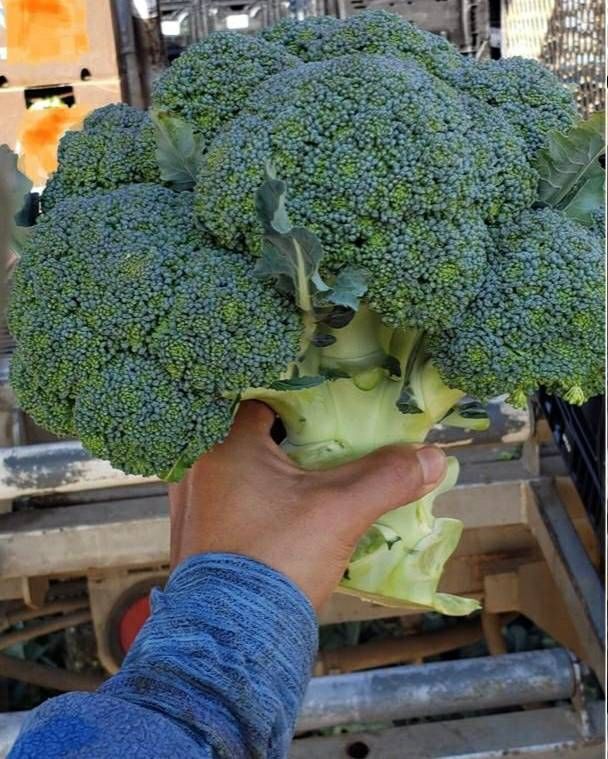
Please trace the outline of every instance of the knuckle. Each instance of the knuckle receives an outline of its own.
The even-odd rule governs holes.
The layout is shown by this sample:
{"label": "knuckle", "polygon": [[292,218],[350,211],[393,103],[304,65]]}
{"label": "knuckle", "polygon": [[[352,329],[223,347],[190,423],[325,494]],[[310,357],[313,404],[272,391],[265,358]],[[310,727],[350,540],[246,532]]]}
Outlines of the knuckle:
{"label": "knuckle", "polygon": [[391,483],[404,491],[412,491],[422,485],[422,475],[420,467],[416,457],[411,450],[405,447],[395,445],[384,449],[384,459],[387,475]]}

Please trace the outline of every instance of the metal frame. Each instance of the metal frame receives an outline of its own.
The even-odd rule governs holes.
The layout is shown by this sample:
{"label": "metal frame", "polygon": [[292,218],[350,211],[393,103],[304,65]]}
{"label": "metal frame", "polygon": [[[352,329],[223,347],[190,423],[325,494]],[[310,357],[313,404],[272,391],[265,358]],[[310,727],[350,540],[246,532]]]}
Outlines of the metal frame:
{"label": "metal frame", "polygon": [[425,722],[375,731],[355,732],[329,737],[316,737],[293,740],[288,759],[331,759],[364,756],[370,759],[476,759],[498,759],[511,756],[521,759],[554,759],[561,757],[575,759],[604,759],[604,734],[605,702],[597,701],[590,709],[590,730],[584,730],[578,713],[570,706],[557,706],[441,721]]}
{"label": "metal frame", "polygon": [[[593,534],[576,528],[545,477],[532,480],[520,461],[486,461],[478,448],[461,450],[462,472],[460,484],[437,500],[436,514],[460,518],[465,524],[464,538],[449,565],[442,587],[445,592],[488,596],[494,586],[504,596],[504,585],[487,581],[545,561],[563,597],[563,601],[581,642],[579,653],[603,682],[602,628],[600,622],[603,593],[588,553],[593,547]],[[169,526],[167,498],[158,485],[146,485],[115,491],[123,497],[115,499],[106,491],[107,499],[0,515],[0,586],[20,578],[101,574],[121,570],[154,568],[168,564]],[[344,620],[386,617],[407,614],[408,610],[392,608],[337,594],[319,617],[322,623]],[[488,600],[488,604],[503,611],[521,610],[515,592],[512,599]],[[486,455],[494,455],[495,448],[489,445]],[[154,491],[138,494],[140,488]],[[67,486],[75,487],[76,479]]]}
{"label": "metal frame", "polygon": [[430,663],[417,666],[401,666],[356,673],[313,678],[308,687],[296,728],[297,733],[351,723],[368,723],[475,712],[538,703],[572,699],[578,689],[577,674],[570,654],[561,648],[549,650]]}
{"label": "metal frame", "polygon": [[[378,670],[312,679],[299,726],[303,730],[350,721],[389,720],[500,708],[571,698],[573,705],[479,717],[384,729],[377,733],[295,740],[291,750],[291,758],[353,756],[349,747],[358,742],[372,752],[363,755],[385,759],[415,756],[492,759],[512,750],[519,756],[550,757],[563,748],[585,759],[601,756],[602,735],[597,716],[601,703],[583,704],[580,682],[581,666],[560,649],[523,655],[507,655]],[[464,539],[450,562],[441,590],[485,599],[484,629],[496,628],[499,613],[521,611],[540,625],[558,610],[563,624],[544,628],[564,645],[571,645],[603,684],[602,590],[593,565],[598,549],[583,509],[571,509],[546,473],[540,476],[538,445],[528,439],[531,425],[512,419],[501,427],[499,438],[468,446],[466,439],[442,441],[461,461],[460,484],[437,500],[436,514],[459,518],[465,523]],[[103,663],[112,672],[118,667],[107,640],[107,618],[123,594],[135,583],[154,576],[160,583],[168,570],[168,505],[163,483],[128,477],[87,456],[78,444],[70,442],[0,451],[0,498],[8,494],[15,503],[59,504],[0,515],[0,598],[20,593],[40,578],[87,576],[92,615]],[[389,608],[336,593],[319,617],[321,623],[399,616],[419,611]],[[535,593],[557,598],[558,606],[529,607]],[[518,460],[502,460],[502,454],[523,445],[523,453]],[[497,638],[490,647],[493,654],[505,649]]]}
{"label": "metal frame", "polygon": [[605,658],[606,635],[605,624],[605,593],[598,575],[551,481],[540,481],[532,484],[534,495],[529,504],[528,521],[533,533],[538,541],[553,578],[560,589],[571,618],[585,651],[587,661],[605,690],[606,685]]}

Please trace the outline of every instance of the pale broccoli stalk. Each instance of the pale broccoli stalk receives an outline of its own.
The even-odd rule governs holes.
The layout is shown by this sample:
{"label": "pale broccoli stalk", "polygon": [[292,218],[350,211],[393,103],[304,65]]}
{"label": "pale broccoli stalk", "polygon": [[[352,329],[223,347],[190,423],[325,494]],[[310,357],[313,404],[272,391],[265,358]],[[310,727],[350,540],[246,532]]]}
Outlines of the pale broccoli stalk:
{"label": "pale broccoli stalk", "polygon": [[[306,389],[281,391],[264,389],[248,390],[243,397],[261,399],[278,413],[286,429],[285,449],[291,458],[305,469],[329,468],[364,455],[382,446],[397,443],[418,443],[424,441],[433,425],[446,418],[464,394],[443,385],[430,361],[422,356],[415,357],[410,380],[413,392],[409,403],[417,402],[419,413],[402,413],[397,405],[402,394],[403,380],[382,367],[383,358],[401,344],[400,365],[404,371],[419,336],[415,331],[387,330],[376,315],[363,306],[347,327],[330,332],[337,342],[326,348],[310,348],[314,355],[304,360],[315,363],[320,371],[339,368],[353,373],[353,377],[330,380]],[[458,478],[458,461],[450,456],[448,472],[442,485],[416,503],[406,505],[385,515],[366,534],[358,546],[342,582],[342,588],[361,596],[383,595],[385,603],[425,606],[447,614],[468,614],[478,606],[476,601],[436,592],[444,565],[458,543],[463,524],[457,519],[433,517],[432,508],[435,497],[453,486]],[[487,419],[469,419],[467,425],[478,429],[487,426]]]}
{"label": "pale broccoli stalk", "polygon": [[[457,407],[465,394],[443,384],[425,349],[425,334],[418,330],[386,327],[378,315],[357,300],[365,292],[364,273],[352,270],[329,286],[321,278],[317,270],[323,254],[316,238],[302,228],[291,228],[284,206],[285,185],[270,175],[258,194],[258,211],[265,230],[264,252],[257,269],[261,277],[274,277],[280,289],[290,291],[304,315],[303,351],[284,379],[270,388],[253,388],[242,393],[240,398],[261,400],[278,412],[287,434],[283,446],[290,457],[305,469],[331,468],[393,443],[422,443],[434,425],[441,421],[478,429],[487,428],[487,416],[475,406]],[[433,517],[432,508],[435,497],[455,485],[458,474],[458,461],[450,457],[448,471],[442,484],[426,497],[388,513],[369,530],[359,544],[342,582],[342,589],[366,597],[381,596],[396,605],[416,605],[455,615],[469,613],[478,606],[476,601],[436,592],[445,562],[456,547],[462,531],[462,523],[454,519]],[[329,326],[350,319],[344,326]]]}

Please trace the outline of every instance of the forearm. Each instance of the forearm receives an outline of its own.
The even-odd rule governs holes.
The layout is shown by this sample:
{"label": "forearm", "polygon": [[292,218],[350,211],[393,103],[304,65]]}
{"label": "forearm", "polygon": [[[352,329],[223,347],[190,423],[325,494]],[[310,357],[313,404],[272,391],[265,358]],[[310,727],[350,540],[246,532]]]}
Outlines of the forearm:
{"label": "forearm", "polygon": [[[233,554],[204,554],[190,558],[174,572],[164,592],[155,591],[152,601],[153,613],[133,645],[119,673],[107,681],[94,696],[72,695],[66,698],[88,699],[87,713],[101,741],[109,740],[102,724],[108,712],[113,712],[112,721],[120,720],[120,710],[112,707],[124,704],[124,720],[141,722],[142,715],[149,715],[154,733],[163,734],[156,725],[167,720],[171,727],[168,733],[199,749],[201,754],[233,759],[285,757],[316,649],[317,631],[314,613],[306,598],[287,578],[262,564]],[[52,702],[39,709],[28,731],[44,727],[45,711],[56,712]],[[150,746],[152,754],[162,755],[162,745]],[[115,753],[95,753],[100,756],[113,756],[124,751],[124,744]],[[27,731],[20,741],[27,741]]]}

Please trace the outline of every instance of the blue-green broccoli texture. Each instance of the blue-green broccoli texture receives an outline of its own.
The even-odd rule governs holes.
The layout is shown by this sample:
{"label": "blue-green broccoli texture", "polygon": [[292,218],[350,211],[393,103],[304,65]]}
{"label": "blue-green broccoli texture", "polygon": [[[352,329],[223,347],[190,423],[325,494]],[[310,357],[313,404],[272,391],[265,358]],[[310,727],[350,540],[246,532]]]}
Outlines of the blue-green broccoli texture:
{"label": "blue-green broccoli texture", "polygon": [[192,218],[192,193],[175,193],[158,185],[142,184],[66,200],[41,217],[28,240],[15,275],[8,322],[18,344],[11,366],[13,388],[34,420],[59,435],[77,435],[91,452],[130,473],[167,475],[180,460],[190,462],[225,437],[231,425],[232,403],[225,395],[245,387],[271,384],[298,355],[301,331],[300,321],[287,297],[253,277],[253,262],[202,237]]}
{"label": "blue-green broccoli texture", "polygon": [[[551,73],[529,60],[478,61],[461,55],[450,43],[386,11],[365,11],[343,21],[332,18],[286,19],[254,36],[217,32],[191,47],[156,80],[150,114],[118,103],[89,114],[81,130],[66,134],[60,145],[58,167],[42,196],[43,213],[27,238],[14,278],[8,321],[17,345],[11,368],[11,383],[22,408],[54,434],[79,438],[90,452],[126,472],[178,480],[201,454],[225,440],[240,400],[261,399],[279,414],[286,430],[284,449],[299,466],[313,469],[335,466],[390,443],[421,443],[436,423],[479,430],[489,424],[483,405],[500,395],[521,407],[540,386],[577,404],[604,390],[604,268],[601,236],[603,171],[597,159],[598,119],[580,130],[572,95]],[[468,614],[477,603],[437,592],[443,565],[457,543],[462,526],[457,520],[432,517],[432,498],[456,482],[457,464],[452,458],[444,484],[417,504],[397,509],[374,526],[357,549],[343,583],[353,591],[451,614]],[[563,145],[575,146],[576,158],[565,164]]]}
{"label": "blue-green broccoli texture", "polygon": [[43,210],[47,211],[64,199],[104,190],[111,190],[130,183],[160,182],[160,172],[155,156],[156,143],[151,121],[148,113],[122,103],[106,105],[94,111],[86,117],[81,131],[69,131],[61,139],[58,151],[58,169],[47,183],[41,198]]}

